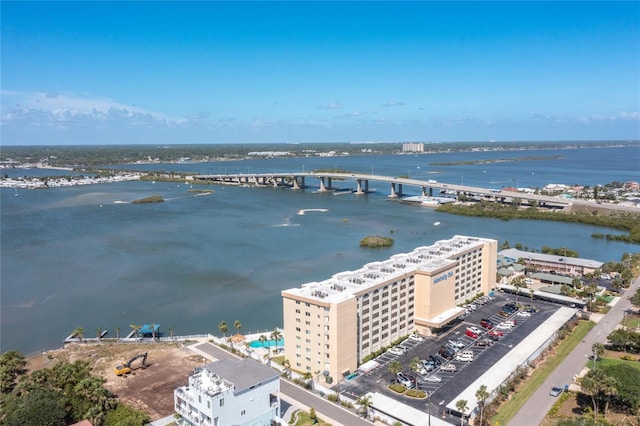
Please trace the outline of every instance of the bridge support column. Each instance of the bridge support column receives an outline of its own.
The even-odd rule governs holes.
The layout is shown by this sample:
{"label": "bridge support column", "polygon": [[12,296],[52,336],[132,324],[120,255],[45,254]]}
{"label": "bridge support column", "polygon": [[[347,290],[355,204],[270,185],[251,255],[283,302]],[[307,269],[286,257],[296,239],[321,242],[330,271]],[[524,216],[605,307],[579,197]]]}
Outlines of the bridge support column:
{"label": "bridge support column", "polygon": [[[294,190],[300,189],[300,187],[298,181],[298,177],[294,176],[292,178],[292,189],[296,189]],[[300,178],[303,179],[305,178]]]}
{"label": "bridge support column", "polygon": [[272,176],[272,181],[273,187],[277,187],[279,186],[278,183],[278,178],[274,176],[273,178]]}
{"label": "bridge support column", "polygon": [[389,196],[390,198],[394,198],[402,195],[402,184],[398,184],[398,187],[396,191],[396,185],[395,183],[391,183],[391,191]]}
{"label": "bridge support column", "polygon": [[433,189],[431,186],[429,189],[429,196],[433,196]]}
{"label": "bridge support column", "polygon": [[422,186],[421,189],[421,196],[424,196],[422,197],[426,196],[426,187]]}
{"label": "bridge support column", "polygon": [[363,180],[359,179],[356,180],[357,186],[357,188],[355,194],[357,195],[361,195],[369,192],[369,182],[368,180],[364,180],[364,184],[365,184],[364,188],[365,188],[363,192],[362,185]]}
{"label": "bridge support column", "polygon": [[319,192],[327,191],[327,189],[325,185],[324,177],[319,177]]}

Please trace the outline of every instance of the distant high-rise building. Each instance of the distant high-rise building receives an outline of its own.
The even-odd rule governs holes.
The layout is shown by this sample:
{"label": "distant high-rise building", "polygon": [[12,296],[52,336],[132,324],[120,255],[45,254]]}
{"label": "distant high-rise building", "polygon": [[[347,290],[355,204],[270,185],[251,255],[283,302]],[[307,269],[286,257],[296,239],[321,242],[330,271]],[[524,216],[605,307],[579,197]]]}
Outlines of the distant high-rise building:
{"label": "distant high-rise building", "polygon": [[304,284],[300,287],[282,291],[285,343],[285,358],[289,360],[293,369],[329,375],[334,380],[356,370],[364,358],[400,338],[414,332],[428,335],[465,313],[459,305],[481,293],[487,294],[496,286],[497,240],[455,235],[452,239],[439,241],[428,247],[420,247],[409,253],[394,255],[388,260],[366,264],[359,270],[341,272],[324,281]]}
{"label": "distant high-rise building", "polygon": [[424,143],[403,143],[403,152],[424,152]]}

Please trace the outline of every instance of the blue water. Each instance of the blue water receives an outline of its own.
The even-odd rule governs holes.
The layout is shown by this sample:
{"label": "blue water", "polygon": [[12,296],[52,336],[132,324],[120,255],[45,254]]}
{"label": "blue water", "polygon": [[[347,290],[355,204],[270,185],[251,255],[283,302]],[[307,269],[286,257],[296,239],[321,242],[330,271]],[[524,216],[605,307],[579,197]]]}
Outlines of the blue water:
{"label": "blue water", "polygon": [[[113,336],[118,326],[124,336],[132,324],[156,323],[173,329],[175,334],[218,333],[217,323],[241,320],[244,330],[264,330],[282,326],[281,291],[307,282],[323,280],[338,272],[348,270],[458,234],[493,238],[538,249],[543,246],[575,248],[582,257],[604,261],[619,260],[624,252],[638,251],[640,246],[590,238],[593,232],[610,233],[615,231],[584,225],[548,222],[510,221],[449,215],[427,208],[388,201],[388,185],[371,183],[377,192],[363,196],[319,194],[309,190],[215,186],[213,195],[194,196],[183,183],[124,182],[120,183],[34,190],[1,189],[0,292],[0,350],[18,349],[26,353],[57,347],[70,332],[80,325],[90,337],[98,326]],[[404,175],[446,182],[485,186],[518,180],[518,187],[556,183],[592,185],[631,180],[639,181],[640,148],[587,149],[579,150],[549,150],[548,155],[562,155],[560,160],[457,166],[429,166],[432,162],[546,155],[540,151],[457,153],[451,154],[260,160],[175,165],[177,169],[214,173],[229,167],[283,171],[333,167],[393,176]],[[358,247],[360,239],[368,235],[389,235],[396,241],[391,249],[370,250]],[[163,195],[165,202],[156,204],[129,204],[133,200],[155,194]],[[299,214],[304,208],[324,210]],[[174,165],[157,165],[169,171]]]}
{"label": "blue water", "polygon": [[284,347],[284,339],[278,339],[277,344],[275,339],[271,339],[264,342],[258,341],[260,340],[255,340],[249,343],[249,346],[253,348],[273,347],[277,346],[280,347]]}

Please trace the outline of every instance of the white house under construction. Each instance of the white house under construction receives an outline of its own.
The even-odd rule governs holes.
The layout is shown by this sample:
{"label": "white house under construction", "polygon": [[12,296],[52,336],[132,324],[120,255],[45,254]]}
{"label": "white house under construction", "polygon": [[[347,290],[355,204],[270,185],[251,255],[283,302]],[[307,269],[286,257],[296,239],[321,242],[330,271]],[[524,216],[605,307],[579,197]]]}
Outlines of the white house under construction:
{"label": "white house under construction", "polygon": [[496,286],[497,240],[455,235],[452,239],[438,241],[427,247],[419,247],[409,253],[397,254],[384,261],[370,263],[355,271],[341,272],[322,282],[312,282],[282,292],[283,301],[284,333],[286,337],[285,354],[293,369],[316,373],[325,372],[334,379],[355,371],[364,357],[415,331],[427,335],[461,315],[465,310],[458,305],[480,293],[486,294]]}

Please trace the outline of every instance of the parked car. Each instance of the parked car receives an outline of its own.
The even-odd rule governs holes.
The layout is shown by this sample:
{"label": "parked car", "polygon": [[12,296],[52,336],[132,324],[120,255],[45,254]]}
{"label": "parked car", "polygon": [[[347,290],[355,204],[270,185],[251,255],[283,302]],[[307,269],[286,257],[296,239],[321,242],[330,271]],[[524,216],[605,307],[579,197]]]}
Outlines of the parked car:
{"label": "parked car", "polygon": [[444,358],[449,359],[453,358],[454,355],[455,357],[455,353],[452,349],[445,347],[447,346],[441,346],[438,352],[438,354]]}
{"label": "parked car", "polygon": [[408,336],[409,339],[417,342],[421,342],[425,339],[419,335],[414,333]]}
{"label": "parked car", "polygon": [[397,373],[396,378],[397,382],[403,385],[408,388],[410,388],[412,387],[412,383],[409,379],[409,378],[405,376],[402,372],[398,372],[400,373]]}
{"label": "parked car", "polygon": [[424,369],[428,372],[430,372],[436,369],[436,365],[434,362],[425,360],[421,360],[423,361],[421,362]]}
{"label": "parked car", "polygon": [[514,327],[513,326],[504,322],[500,323],[495,327],[499,330],[510,330]]}
{"label": "parked car", "polygon": [[478,335],[472,331],[468,329],[465,331],[465,335],[474,339],[477,339],[478,337]]}
{"label": "parked car", "polygon": [[563,388],[555,386],[551,389],[549,394],[554,397],[558,397],[563,392]]}
{"label": "parked car", "polygon": [[456,366],[453,364],[449,363],[442,366],[440,368],[441,371],[450,372],[455,372],[456,370]]}
{"label": "parked car", "polygon": [[451,345],[461,349],[462,347],[463,349],[466,345],[465,343],[458,340],[450,340],[447,342],[451,344]]}
{"label": "parked car", "polygon": [[517,313],[517,316],[522,317],[530,317],[531,315],[531,313],[527,311],[521,311]]}
{"label": "parked car", "polygon": [[425,379],[426,382],[439,383],[443,380],[441,378],[440,376],[432,375]]}
{"label": "parked car", "polygon": [[492,329],[492,330],[488,332],[489,337],[490,336],[493,336],[500,337],[504,335],[505,334],[501,331],[496,329]]}
{"label": "parked car", "polygon": [[437,357],[433,355],[429,355],[429,360],[431,360],[437,366],[441,365],[442,363],[442,361]]}
{"label": "parked car", "polygon": [[507,316],[508,318],[511,314],[506,312],[503,310],[502,310],[498,312],[498,316],[499,315],[506,318]]}
{"label": "parked car", "polygon": [[482,327],[489,330],[493,328],[493,324],[490,320],[486,319],[482,319],[480,322],[481,327]]}
{"label": "parked car", "polygon": [[511,326],[511,327],[515,327],[517,324],[516,320],[512,319],[510,320],[508,320],[504,321],[504,323]]}
{"label": "parked car", "polygon": [[485,347],[491,346],[493,343],[494,342],[490,339],[486,338],[484,339],[483,339],[476,341],[476,346]]}
{"label": "parked car", "polygon": [[465,362],[469,362],[473,361],[474,357],[474,356],[473,352],[469,351],[465,351],[456,355],[456,360],[459,361]]}
{"label": "parked car", "polygon": [[470,326],[472,327],[468,327],[467,330],[469,330],[473,332],[475,334],[479,335],[483,332],[480,329],[474,326]]}
{"label": "parked car", "polygon": [[403,355],[404,353],[405,352],[401,349],[397,347],[393,347],[389,349],[388,350],[387,352],[394,355]]}

